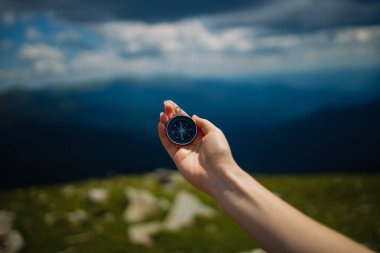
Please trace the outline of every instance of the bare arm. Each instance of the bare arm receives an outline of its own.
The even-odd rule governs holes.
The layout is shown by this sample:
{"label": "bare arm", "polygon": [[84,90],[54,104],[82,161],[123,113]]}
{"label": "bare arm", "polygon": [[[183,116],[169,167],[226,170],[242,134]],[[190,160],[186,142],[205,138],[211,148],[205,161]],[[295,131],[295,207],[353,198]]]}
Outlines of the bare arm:
{"label": "bare arm", "polygon": [[279,198],[256,181],[237,166],[226,169],[221,169],[223,175],[219,178],[219,182],[214,189],[210,189],[211,195],[219,204],[248,234],[260,244],[262,248],[269,252],[308,252],[312,253],[327,252],[343,253],[358,252],[369,252],[371,251],[348,238],[313,220],[297,210]]}
{"label": "bare arm", "polygon": [[240,168],[234,160],[228,143],[222,131],[208,121],[195,116],[193,118],[199,127],[200,133],[193,143],[184,147],[179,147],[171,143],[165,135],[166,124],[173,113],[175,104],[171,102],[165,104],[165,113],[160,115],[160,122],[158,126],[158,130],[161,141],[183,176],[192,184],[212,197],[250,236],[260,244],[263,249],[269,252],[309,252],[313,253],[328,252],[341,253],[359,252],[372,252],[365,247],[313,220],[300,212],[273,194]]}

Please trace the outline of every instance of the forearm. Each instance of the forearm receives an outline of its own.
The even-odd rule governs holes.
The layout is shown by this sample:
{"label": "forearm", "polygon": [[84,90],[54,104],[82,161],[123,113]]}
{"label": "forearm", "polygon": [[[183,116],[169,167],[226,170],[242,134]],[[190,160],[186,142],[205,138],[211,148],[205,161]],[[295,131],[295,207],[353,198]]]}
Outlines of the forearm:
{"label": "forearm", "polygon": [[254,239],[260,244],[262,248],[269,252],[340,252],[344,253],[353,252],[371,252],[355,242],[336,232],[316,222],[300,212],[279,198],[260,184],[236,165],[229,168],[222,168],[218,174],[217,183],[212,184],[212,189],[208,192],[230,216]]}

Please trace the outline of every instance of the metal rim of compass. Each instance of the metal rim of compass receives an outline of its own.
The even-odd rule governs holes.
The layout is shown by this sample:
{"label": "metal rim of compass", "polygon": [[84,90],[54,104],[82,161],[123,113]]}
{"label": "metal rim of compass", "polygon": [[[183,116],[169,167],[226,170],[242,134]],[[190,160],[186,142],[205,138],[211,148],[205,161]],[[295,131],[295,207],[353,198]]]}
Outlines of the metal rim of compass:
{"label": "metal rim of compass", "polygon": [[[197,136],[198,135],[198,131],[197,126],[195,122],[190,116],[177,114],[175,116],[171,118],[169,122],[167,124],[166,130],[166,134],[170,141],[175,144],[178,145],[183,146],[191,144]],[[172,121],[173,120],[178,117],[182,117],[187,118],[192,122],[194,123],[195,134],[194,135],[190,140],[184,143],[180,143],[171,138],[169,132],[169,125]],[[179,110],[181,109],[178,106]]]}

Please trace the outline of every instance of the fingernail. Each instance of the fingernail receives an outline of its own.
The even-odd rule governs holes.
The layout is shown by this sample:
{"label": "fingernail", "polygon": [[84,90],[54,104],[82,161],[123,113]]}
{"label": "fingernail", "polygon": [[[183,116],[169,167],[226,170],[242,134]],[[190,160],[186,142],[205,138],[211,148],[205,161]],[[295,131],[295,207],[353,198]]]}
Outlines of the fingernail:
{"label": "fingernail", "polygon": [[161,112],[160,112],[160,117],[165,113]]}
{"label": "fingernail", "polygon": [[171,103],[173,102],[170,100],[164,100],[163,104],[164,102],[164,104]]}

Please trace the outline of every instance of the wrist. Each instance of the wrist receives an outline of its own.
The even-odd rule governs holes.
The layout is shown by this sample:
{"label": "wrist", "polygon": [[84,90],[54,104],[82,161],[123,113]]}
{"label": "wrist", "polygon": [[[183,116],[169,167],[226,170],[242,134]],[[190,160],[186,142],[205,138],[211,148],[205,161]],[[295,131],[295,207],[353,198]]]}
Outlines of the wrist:
{"label": "wrist", "polygon": [[228,193],[236,192],[237,188],[236,185],[245,172],[238,166],[234,160],[233,162],[228,164],[224,164],[215,169],[213,174],[208,185],[207,192],[208,195],[216,200],[217,200],[222,196]]}
{"label": "wrist", "polygon": [[250,175],[242,169],[235,163],[223,169],[218,170],[219,173],[215,176],[212,184],[210,184],[211,187],[207,193],[211,197],[222,207],[227,210],[232,202],[236,204],[239,202],[241,206],[253,205],[258,207],[262,205],[261,200],[263,196],[267,196],[268,191],[260,184]]}

